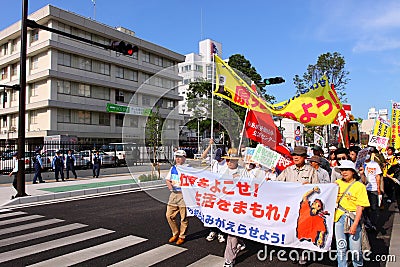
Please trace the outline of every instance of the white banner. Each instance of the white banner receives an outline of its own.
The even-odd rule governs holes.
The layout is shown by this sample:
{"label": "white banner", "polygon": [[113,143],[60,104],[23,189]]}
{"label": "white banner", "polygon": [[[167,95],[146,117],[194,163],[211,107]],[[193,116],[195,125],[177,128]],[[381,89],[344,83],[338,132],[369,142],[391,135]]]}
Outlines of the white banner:
{"label": "white banner", "polygon": [[388,144],[389,140],[389,138],[381,136],[371,135],[368,144],[369,146],[373,146],[377,148],[379,150],[383,148],[386,148]]}
{"label": "white banner", "polygon": [[333,222],[338,188],[336,184],[312,184],[302,185],[298,183],[280,182],[268,182],[264,180],[247,178],[226,179],[208,171],[185,167],[179,167],[182,189],[189,216],[196,216],[208,227],[217,227],[223,232],[259,242],[278,246],[300,248],[317,251],[326,251],[330,249],[333,233]]}

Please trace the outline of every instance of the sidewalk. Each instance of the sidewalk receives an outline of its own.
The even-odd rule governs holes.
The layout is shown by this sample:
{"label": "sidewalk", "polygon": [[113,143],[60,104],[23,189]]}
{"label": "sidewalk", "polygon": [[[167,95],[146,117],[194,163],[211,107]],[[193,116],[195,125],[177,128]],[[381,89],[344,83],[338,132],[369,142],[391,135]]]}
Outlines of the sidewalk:
{"label": "sidewalk", "polygon": [[[129,173],[114,174],[104,175],[98,178],[87,178],[69,179],[61,182],[57,182],[54,180],[46,180],[46,183],[33,184],[30,182],[26,182],[25,189],[26,192],[29,196],[12,199],[10,198],[17,193],[16,192],[12,185],[0,187],[0,207],[6,207],[37,202],[54,200],[75,197],[79,197],[97,194],[144,187],[148,187],[166,184],[163,180],[159,180],[146,182],[139,182],[137,179],[140,175],[147,172],[136,172],[133,176]],[[167,170],[161,170],[161,177],[165,176]]]}

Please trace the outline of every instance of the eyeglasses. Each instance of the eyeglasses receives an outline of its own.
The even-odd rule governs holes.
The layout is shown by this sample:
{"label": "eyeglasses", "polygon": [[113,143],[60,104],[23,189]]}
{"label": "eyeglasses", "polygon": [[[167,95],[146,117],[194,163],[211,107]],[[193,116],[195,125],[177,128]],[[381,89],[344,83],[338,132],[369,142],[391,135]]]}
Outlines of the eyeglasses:
{"label": "eyeglasses", "polygon": [[337,157],[337,160],[347,160],[347,157],[345,156],[341,156],[343,157]]}

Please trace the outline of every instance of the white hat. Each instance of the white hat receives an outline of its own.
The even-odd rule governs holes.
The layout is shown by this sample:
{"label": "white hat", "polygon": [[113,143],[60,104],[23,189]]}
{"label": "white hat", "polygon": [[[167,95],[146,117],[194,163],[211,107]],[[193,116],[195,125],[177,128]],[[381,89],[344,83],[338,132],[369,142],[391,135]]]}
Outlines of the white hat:
{"label": "white hat", "polygon": [[186,157],[186,152],[183,150],[178,150],[174,152],[174,155],[175,157],[180,156]]}
{"label": "white hat", "polygon": [[334,146],[330,146],[329,149],[330,150],[336,150],[338,148]]}
{"label": "white hat", "polygon": [[356,173],[357,171],[355,167],[355,163],[350,160],[341,160],[340,162],[340,166],[337,166],[335,167],[335,171],[340,172],[342,168],[343,169],[351,169],[355,171]]}

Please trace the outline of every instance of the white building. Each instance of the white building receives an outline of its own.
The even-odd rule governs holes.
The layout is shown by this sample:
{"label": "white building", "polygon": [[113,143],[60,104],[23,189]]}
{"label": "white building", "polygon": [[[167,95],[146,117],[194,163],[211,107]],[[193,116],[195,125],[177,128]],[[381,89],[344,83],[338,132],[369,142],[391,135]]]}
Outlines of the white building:
{"label": "white building", "polygon": [[376,110],[376,108],[375,107],[371,107],[368,111],[368,119],[377,119],[379,117],[387,121],[388,119],[388,109],[382,109]]}
{"label": "white building", "polygon": [[[39,24],[107,45],[114,41],[121,40],[139,46],[139,51],[132,56],[127,56],[93,45],[43,30],[28,28],[27,61],[26,138],[40,140],[49,135],[76,135],[80,140],[102,143],[121,141],[124,126],[130,129],[126,136],[132,140],[143,138],[143,129],[147,118],[146,113],[157,105],[163,118],[169,117],[164,124],[163,135],[165,145],[176,144],[180,122],[183,118],[174,109],[182,98],[178,94],[177,86],[181,79],[178,75],[178,63],[184,61],[184,56],[168,49],[135,37],[134,32],[121,27],[115,28],[67,11],[48,5],[30,15],[29,19],[34,20]],[[10,85],[19,84],[20,52],[20,21],[0,31],[0,84]],[[0,139],[16,139],[18,128],[18,104],[19,92],[6,89],[0,97],[1,106],[0,113]],[[142,85],[146,85],[146,90],[140,90]],[[163,70],[160,76],[153,75]]]}
{"label": "white building", "polygon": [[179,74],[182,78],[182,81],[179,85],[179,95],[183,97],[183,101],[180,102],[179,111],[181,114],[185,114],[192,115],[191,112],[188,112],[187,102],[187,98],[186,93],[189,87],[189,83],[204,79],[202,80],[212,81],[212,72],[213,52],[219,55],[218,56],[222,57],[222,44],[210,39],[207,39],[199,42],[199,54],[191,53],[186,55],[184,63],[178,63],[179,70]]}

